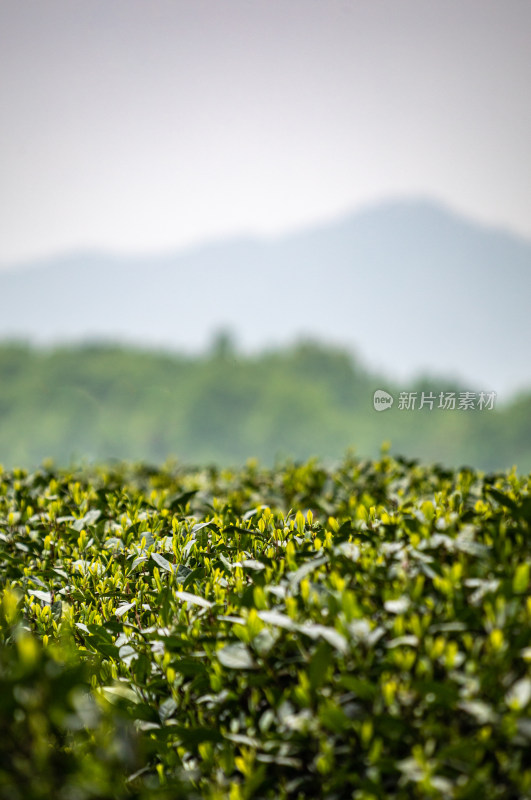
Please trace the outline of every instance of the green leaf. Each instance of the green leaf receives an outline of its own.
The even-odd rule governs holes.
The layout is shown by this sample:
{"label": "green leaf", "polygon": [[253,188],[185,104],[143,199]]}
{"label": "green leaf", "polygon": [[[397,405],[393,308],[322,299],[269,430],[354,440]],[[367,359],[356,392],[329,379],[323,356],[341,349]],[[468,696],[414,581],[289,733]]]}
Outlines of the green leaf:
{"label": "green leaf", "polygon": [[287,615],[277,611],[271,610],[273,611],[262,611],[258,612],[258,616],[263,622],[292,631],[297,629],[297,624]]}
{"label": "green leaf", "polygon": [[321,557],[308,561],[297,569],[294,573],[290,574],[289,578],[291,586],[297,586],[306,576],[330,561],[328,556],[321,556]]}
{"label": "green leaf", "polygon": [[529,584],[530,572],[530,563],[519,564],[516,570],[513,581],[513,591],[516,593],[521,594],[526,592]]}
{"label": "green leaf", "polygon": [[165,558],[159,553],[153,552],[151,556],[153,560],[157,565],[159,567],[163,570],[170,573],[174,571],[172,564]]}
{"label": "green leaf", "polygon": [[326,679],[326,673],[332,661],[332,650],[330,645],[325,641],[321,641],[317,647],[310,661],[308,672],[311,687],[315,690],[320,688],[324,683]]}
{"label": "green leaf", "polygon": [[133,703],[138,704],[140,701],[138,695],[129,687],[123,683],[117,683],[113,685],[103,686],[101,689],[102,694],[108,699],[113,702],[121,698]]}
{"label": "green leaf", "polygon": [[246,559],[241,562],[234,564],[234,566],[240,566],[244,568],[259,572],[266,569],[265,565],[259,561],[255,559]]}
{"label": "green leaf", "polygon": [[252,669],[256,668],[256,664],[248,648],[242,642],[237,644],[229,645],[217,651],[216,655],[220,663],[225,667],[231,669]]}
{"label": "green leaf", "polygon": [[179,659],[175,659],[170,662],[171,667],[177,672],[187,677],[192,677],[206,673],[206,667],[200,660],[189,658],[181,658]]}
{"label": "green leaf", "polygon": [[94,524],[98,520],[101,515],[101,510],[94,509],[88,512],[81,518],[77,520],[73,523],[72,528],[77,532],[79,532],[85,528],[90,526]]}
{"label": "green leaf", "polygon": [[306,623],[298,626],[298,630],[305,635],[314,639],[321,638],[328,642],[334,648],[343,654],[347,653],[349,649],[347,639],[334,628],[315,623]]}
{"label": "green leaf", "polygon": [[175,591],[174,594],[177,598],[184,602],[200,606],[204,608],[209,608],[213,607],[214,603],[205,599],[205,598],[192,594],[186,591]]}
{"label": "green leaf", "polygon": [[120,617],[127,613],[130,610],[136,606],[136,602],[132,602],[130,603],[126,603],[121,605],[116,609],[115,614],[116,617]]}
{"label": "green leaf", "polygon": [[175,495],[169,499],[167,507],[168,507],[170,511],[175,511],[179,509],[184,509],[189,501],[197,494],[197,490],[193,490],[178,494]]}
{"label": "green leaf", "polygon": [[28,589],[28,593],[34,596],[41,601],[46,604],[51,605],[51,593],[47,591],[36,590],[32,589]]}
{"label": "green leaf", "polygon": [[525,708],[531,699],[531,679],[526,677],[519,680],[514,683],[506,694],[505,699],[508,707],[514,710],[521,710]]}
{"label": "green leaf", "polygon": [[410,600],[406,595],[394,600],[389,600],[384,603],[384,607],[387,612],[394,614],[403,614],[409,609],[410,605]]}
{"label": "green leaf", "polygon": [[185,586],[188,578],[192,575],[193,570],[183,564],[179,564],[177,568],[176,579],[177,583],[181,583]]}
{"label": "green leaf", "polygon": [[163,724],[167,720],[174,715],[178,707],[176,701],[171,697],[164,700],[159,707],[159,714],[160,720]]}
{"label": "green leaf", "polygon": [[390,649],[397,647],[403,646],[407,646],[415,648],[419,646],[419,638],[415,635],[406,635],[394,638],[386,643],[386,647]]}
{"label": "green leaf", "polygon": [[499,504],[507,508],[513,512],[518,512],[518,508],[514,500],[498,490],[492,487],[487,487],[486,490]]}

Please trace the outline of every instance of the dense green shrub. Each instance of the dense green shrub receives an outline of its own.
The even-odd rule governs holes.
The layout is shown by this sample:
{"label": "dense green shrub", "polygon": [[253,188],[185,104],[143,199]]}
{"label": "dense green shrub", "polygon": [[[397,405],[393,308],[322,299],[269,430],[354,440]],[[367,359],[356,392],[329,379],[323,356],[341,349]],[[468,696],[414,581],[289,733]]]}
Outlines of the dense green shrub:
{"label": "dense green shrub", "polygon": [[33,473],[17,470],[0,474],[1,649],[0,664],[0,798],[208,797],[213,798],[520,798],[531,796],[530,564],[531,478],[512,473],[487,475],[468,469],[453,471],[390,458],[385,452],[377,462],[348,459],[332,467],[314,461],[264,470],[251,461],[241,470],[154,468],[124,464],[108,468],[61,471],[46,466]]}

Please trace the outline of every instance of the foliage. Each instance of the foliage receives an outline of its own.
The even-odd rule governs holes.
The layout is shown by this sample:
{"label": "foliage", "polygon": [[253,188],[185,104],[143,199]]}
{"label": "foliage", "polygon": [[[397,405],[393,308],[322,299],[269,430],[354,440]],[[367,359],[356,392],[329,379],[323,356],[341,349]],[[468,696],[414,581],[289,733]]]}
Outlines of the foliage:
{"label": "foliage", "polygon": [[32,473],[19,469],[0,474],[1,646],[0,671],[0,798],[120,798],[124,797],[295,798],[521,798],[530,796],[531,607],[530,578],[531,477],[428,467],[383,453],[378,461],[359,461],[350,456],[332,468],[315,461],[260,469],[254,461],[239,470],[159,468],[131,464],[61,471],[45,466]]}
{"label": "foliage", "polygon": [[341,349],[309,342],[252,356],[238,354],[228,336],[220,334],[209,353],[193,356],[122,349],[116,346],[90,345],[45,351],[14,344],[0,346],[0,464],[34,468],[45,458],[52,458],[63,467],[82,458],[98,463],[112,458],[159,462],[176,455],[188,462],[242,463],[251,455],[270,465],[278,458],[341,457],[349,445],[365,457],[377,457],[381,441],[390,440],[396,453],[414,453],[425,461],[437,460],[449,466],[468,464],[484,469],[506,469],[516,464],[521,471],[531,470],[531,397],[527,395],[503,409],[492,411],[400,411],[396,406],[382,414],[373,410],[374,389],[384,388],[398,397],[399,389],[434,392],[475,388],[426,378],[413,385],[396,387],[383,377],[371,373]]}

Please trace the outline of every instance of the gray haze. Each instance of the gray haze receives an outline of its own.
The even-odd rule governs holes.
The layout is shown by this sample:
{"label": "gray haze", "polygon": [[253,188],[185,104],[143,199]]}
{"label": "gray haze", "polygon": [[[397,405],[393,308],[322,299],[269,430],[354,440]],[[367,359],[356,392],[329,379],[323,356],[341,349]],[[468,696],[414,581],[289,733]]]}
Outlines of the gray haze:
{"label": "gray haze", "polygon": [[373,368],[382,368],[389,376],[405,378],[421,371],[464,379],[469,390],[496,391],[501,398],[519,387],[531,387],[529,299],[531,295],[531,242],[500,231],[482,227],[440,206],[420,201],[380,205],[330,223],[274,239],[241,238],[160,256],[131,258],[90,253],[30,264],[0,274],[1,319],[0,337],[8,335],[40,343],[109,338],[118,341],[190,351],[204,349],[217,331],[226,328],[234,332],[240,347],[248,350],[288,342],[304,336],[347,345]]}
{"label": "gray haze", "polygon": [[45,0],[1,0],[0,11],[0,266],[83,248],[133,253],[158,251],[232,235],[277,234],[332,219],[388,197],[430,196],[473,218],[531,236],[531,46],[531,4],[526,0],[283,0]]}

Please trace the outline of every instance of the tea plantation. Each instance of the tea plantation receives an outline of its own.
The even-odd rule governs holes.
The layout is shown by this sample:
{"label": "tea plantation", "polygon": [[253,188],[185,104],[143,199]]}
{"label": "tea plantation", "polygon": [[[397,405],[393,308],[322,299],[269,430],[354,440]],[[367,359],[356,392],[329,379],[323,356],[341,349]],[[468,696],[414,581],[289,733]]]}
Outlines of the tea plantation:
{"label": "tea plantation", "polygon": [[123,464],[99,468],[0,472],[0,799],[81,800],[99,798],[360,798],[531,798],[531,477],[448,470],[382,454],[377,462],[346,458],[332,467],[313,461],[264,469],[249,461],[241,471]]}

